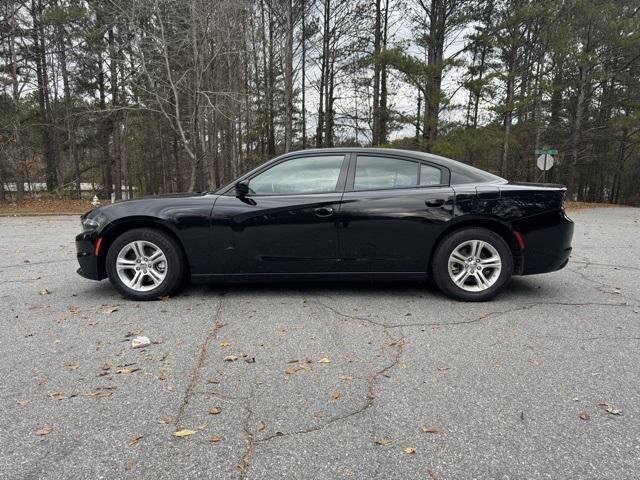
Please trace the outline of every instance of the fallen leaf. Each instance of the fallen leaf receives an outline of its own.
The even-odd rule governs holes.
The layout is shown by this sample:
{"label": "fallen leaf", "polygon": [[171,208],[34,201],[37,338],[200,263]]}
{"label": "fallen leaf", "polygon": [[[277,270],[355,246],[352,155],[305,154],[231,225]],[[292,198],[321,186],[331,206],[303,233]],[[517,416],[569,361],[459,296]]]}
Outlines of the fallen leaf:
{"label": "fallen leaf", "polygon": [[49,434],[53,429],[52,427],[45,427],[40,429],[35,432],[35,435],[42,436]]}
{"label": "fallen leaf", "polygon": [[32,401],[30,400],[17,400],[17,403],[20,405],[26,405]]}
{"label": "fallen leaf", "polygon": [[159,423],[164,424],[173,424],[174,421],[172,417],[163,417],[159,422]]}
{"label": "fallen leaf", "polygon": [[116,374],[129,374],[137,371],[141,369],[138,368],[120,368],[116,370]]}
{"label": "fallen leaf", "polygon": [[48,392],[47,395],[52,398],[59,399],[57,400],[63,399],[67,397],[66,393],[61,391],[57,391],[53,392]]}
{"label": "fallen leaf", "polygon": [[183,429],[178,431],[177,431],[172,435],[179,437],[186,437],[195,434],[196,432],[192,430],[187,429]]}
{"label": "fallen leaf", "polygon": [[113,392],[109,391],[92,391],[85,394],[84,395],[84,396],[89,397],[106,398],[111,396]]}
{"label": "fallen leaf", "polygon": [[623,414],[623,410],[621,408],[611,405],[607,403],[601,403],[600,406],[604,406],[606,411],[611,414],[614,415],[621,415]]}
{"label": "fallen leaf", "polygon": [[261,421],[258,422],[257,427],[257,431],[263,431],[266,427],[266,426],[265,422],[261,420]]}
{"label": "fallen leaf", "polygon": [[159,297],[161,301],[169,301],[171,297],[168,295],[163,296]]}
{"label": "fallen leaf", "polygon": [[423,426],[422,429],[423,432],[428,433],[433,433],[437,434],[444,433],[444,430],[441,429],[436,427],[431,427]]}
{"label": "fallen leaf", "polygon": [[47,289],[46,288],[42,290],[38,293],[41,295],[49,295],[51,292]]}
{"label": "fallen leaf", "polygon": [[135,436],[131,437],[128,443],[130,444],[128,445],[136,445],[140,440],[140,439],[144,437],[142,435],[138,436]]}
{"label": "fallen leaf", "polygon": [[209,414],[214,415],[220,414],[222,410],[221,407],[217,406],[213,406],[209,411]]}
{"label": "fallen leaf", "polygon": [[219,344],[221,348],[222,347],[229,347],[231,343],[224,341]]}
{"label": "fallen leaf", "polygon": [[331,395],[332,400],[336,400],[341,397],[341,392],[338,390],[337,390],[333,392],[332,397]]}
{"label": "fallen leaf", "polygon": [[80,312],[80,308],[78,306],[71,304],[72,305],[68,305],[68,309],[70,313],[75,314],[76,314]]}
{"label": "fallen leaf", "polygon": [[416,452],[415,448],[409,447],[407,447],[403,449],[403,450],[405,454],[414,454]]}
{"label": "fallen leaf", "polygon": [[590,417],[589,413],[585,411],[581,411],[579,414],[579,418],[583,420],[590,420],[591,417]]}
{"label": "fallen leaf", "polygon": [[132,469],[135,464],[135,461],[132,460],[128,462],[127,463],[125,467],[126,470],[129,471]]}
{"label": "fallen leaf", "polygon": [[104,314],[109,315],[119,310],[119,307],[115,306],[114,307],[106,308],[102,310]]}
{"label": "fallen leaf", "polygon": [[441,372],[444,372],[450,370],[450,367],[438,367],[437,370]]}
{"label": "fallen leaf", "polygon": [[217,435],[213,435],[209,437],[210,442],[215,443],[221,442],[220,441],[224,438],[221,436]]}
{"label": "fallen leaf", "polygon": [[248,357],[247,359],[246,357],[244,361],[247,363],[254,363],[256,362],[255,357]]}
{"label": "fallen leaf", "polygon": [[234,355],[229,355],[223,358],[225,359],[222,360],[230,362],[235,361],[238,359],[238,356]]}
{"label": "fallen leaf", "polygon": [[382,446],[391,444],[393,441],[393,440],[386,438],[383,438],[376,440],[375,443]]}
{"label": "fallen leaf", "polygon": [[295,367],[291,367],[285,371],[286,374],[291,375],[299,371],[303,370],[307,370],[309,369],[308,365],[305,364],[301,364]]}
{"label": "fallen leaf", "polygon": [[76,370],[80,367],[80,365],[76,363],[67,363],[69,364],[65,364],[64,368],[67,370],[71,371]]}
{"label": "fallen leaf", "polygon": [[323,357],[325,358],[321,358],[318,362],[319,363],[323,363],[328,364],[326,363],[331,363],[331,360],[329,358]]}

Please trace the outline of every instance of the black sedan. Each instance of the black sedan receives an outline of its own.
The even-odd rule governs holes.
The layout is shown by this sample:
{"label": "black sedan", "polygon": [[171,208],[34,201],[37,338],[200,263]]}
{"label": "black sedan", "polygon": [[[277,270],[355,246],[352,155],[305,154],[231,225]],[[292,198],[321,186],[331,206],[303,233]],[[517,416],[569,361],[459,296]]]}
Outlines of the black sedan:
{"label": "black sedan", "polygon": [[492,298],[504,288],[512,276],[553,272],[568,264],[574,223],[564,213],[565,188],[559,185],[515,183],[457,161],[424,153],[386,149],[340,148],[300,151],[283,155],[261,166],[214,192],[144,198],[120,202],[97,208],[82,216],[83,232],[76,237],[79,275],[98,281],[107,277],[118,291],[131,299],[148,300],[172,294],[188,279],[195,281],[410,280],[432,278],[443,292],[458,300],[481,301]]}

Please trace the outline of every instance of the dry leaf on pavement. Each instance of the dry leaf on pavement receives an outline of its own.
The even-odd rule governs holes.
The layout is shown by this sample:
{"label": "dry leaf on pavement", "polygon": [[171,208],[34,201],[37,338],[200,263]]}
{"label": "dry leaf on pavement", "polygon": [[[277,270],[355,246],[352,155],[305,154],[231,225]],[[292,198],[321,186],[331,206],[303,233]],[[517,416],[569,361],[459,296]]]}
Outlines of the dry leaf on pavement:
{"label": "dry leaf on pavement", "polygon": [[49,427],[45,427],[40,429],[35,432],[35,435],[42,436],[49,434],[53,429],[54,428]]}
{"label": "dry leaf on pavement", "polygon": [[192,435],[196,433],[196,431],[191,430],[187,429],[184,429],[177,431],[172,435],[179,437],[186,437]]}
{"label": "dry leaf on pavement", "polygon": [[211,435],[209,439],[211,443],[216,443],[220,442],[223,438],[222,436],[216,435]]}
{"label": "dry leaf on pavement", "polygon": [[393,441],[393,440],[386,438],[382,438],[377,440],[374,442],[378,445],[382,445],[382,446],[391,444]]}
{"label": "dry leaf on pavement", "polygon": [[338,390],[337,390],[333,392],[332,397],[331,395],[332,400],[336,400],[341,397],[341,392]]}
{"label": "dry leaf on pavement", "polygon": [[136,445],[140,440],[140,439],[144,437],[142,435],[138,436],[135,436],[131,437],[128,443],[130,444],[128,445]]}
{"label": "dry leaf on pavement", "polygon": [[441,429],[436,427],[431,427],[423,426],[422,429],[423,432],[428,433],[433,433],[437,434],[444,433],[444,430]]}
{"label": "dry leaf on pavement", "polygon": [[590,420],[591,417],[590,417],[589,413],[585,411],[581,411],[579,414],[579,418],[583,420]]}
{"label": "dry leaf on pavement", "polygon": [[318,362],[319,363],[331,363],[331,360],[329,358],[323,357],[325,358],[321,358]]}
{"label": "dry leaf on pavement", "polygon": [[225,357],[224,356],[224,361],[233,362],[231,361],[236,361],[238,358],[238,356],[234,355],[229,355]]}
{"label": "dry leaf on pavement", "polygon": [[414,454],[416,452],[415,448],[409,447],[407,447],[403,449],[403,450],[405,454]]}
{"label": "dry leaf on pavement", "polygon": [[221,407],[217,406],[213,406],[209,411],[209,414],[213,415],[217,415],[217,414],[221,413],[222,410]]}

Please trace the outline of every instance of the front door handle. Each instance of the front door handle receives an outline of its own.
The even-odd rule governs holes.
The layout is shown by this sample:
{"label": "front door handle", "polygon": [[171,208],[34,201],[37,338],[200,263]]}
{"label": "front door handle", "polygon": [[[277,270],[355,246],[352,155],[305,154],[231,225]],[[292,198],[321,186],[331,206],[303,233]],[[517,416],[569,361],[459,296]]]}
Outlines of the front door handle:
{"label": "front door handle", "polygon": [[319,217],[328,217],[332,215],[333,213],[333,208],[327,207],[322,207],[314,209],[315,215]]}
{"label": "front door handle", "polygon": [[425,202],[426,206],[429,207],[440,207],[444,205],[445,201],[444,199],[427,199]]}

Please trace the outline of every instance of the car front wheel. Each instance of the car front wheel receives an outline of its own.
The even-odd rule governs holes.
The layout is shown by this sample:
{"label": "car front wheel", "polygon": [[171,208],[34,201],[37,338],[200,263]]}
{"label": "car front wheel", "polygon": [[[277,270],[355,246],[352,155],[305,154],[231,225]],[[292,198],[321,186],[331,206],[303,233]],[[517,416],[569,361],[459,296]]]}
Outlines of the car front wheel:
{"label": "car front wheel", "polygon": [[106,259],[107,274],[112,285],[123,295],[134,300],[151,300],[171,294],[178,288],[184,275],[184,263],[180,248],[170,236],[158,230],[143,228],[128,231],[119,236],[109,248]]}
{"label": "car front wheel", "polygon": [[468,228],[454,232],[443,239],[435,251],[432,266],[432,271],[435,282],[444,293],[455,299],[465,301],[486,301],[494,297],[503,289],[510,279],[513,271],[513,260],[511,250],[502,237],[493,231],[481,228]]}

